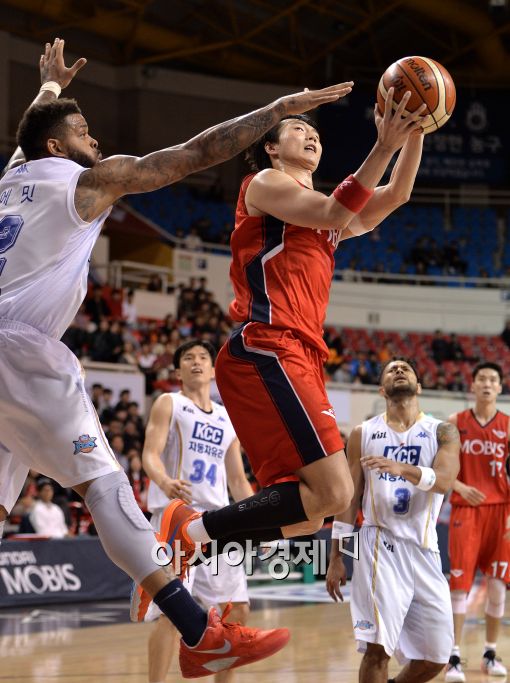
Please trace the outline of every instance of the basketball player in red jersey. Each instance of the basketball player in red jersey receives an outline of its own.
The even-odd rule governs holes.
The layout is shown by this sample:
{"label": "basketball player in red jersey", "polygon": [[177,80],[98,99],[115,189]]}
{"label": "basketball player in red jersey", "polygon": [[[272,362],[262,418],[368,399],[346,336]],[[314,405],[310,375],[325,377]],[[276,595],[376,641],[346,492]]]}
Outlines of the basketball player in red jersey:
{"label": "basketball player in red jersey", "polygon": [[477,567],[487,576],[487,596],[485,609],[486,627],[486,640],[482,661],[482,671],[492,676],[506,676],[506,668],[496,658],[496,645],[505,605],[506,584],[510,582],[510,488],[505,467],[509,451],[510,417],[497,409],[496,400],[502,389],[502,370],[498,364],[483,361],[474,368],[472,390],[475,396],[475,408],[452,415],[449,421],[457,426],[461,436],[460,472],[454,484],[451,498],[452,508],[449,531],[449,550],[451,571],[450,586],[454,619],[455,637],[454,646],[445,677],[448,683],[461,683],[466,680],[460,661],[460,643],[466,611],[467,596],[471,588]]}
{"label": "basketball player in red jersey", "polygon": [[[328,196],[313,190],[313,174],[319,163],[322,149],[319,134],[311,118],[289,116],[262,138],[252,149],[252,157],[259,171],[243,180],[236,210],[236,223],[231,242],[233,260],[230,273],[236,297],[230,308],[230,316],[241,324],[218,354],[217,386],[262,490],[252,497],[219,510],[198,515],[181,503],[175,503],[168,539],[180,541],[181,551],[190,552],[195,543],[207,544],[213,539],[257,542],[311,532],[321,527],[323,518],[347,509],[354,491],[335,417],[325,390],[322,365],[328,354],[322,336],[334,265],[334,250],[340,241],[369,231],[409,198],[421,158],[423,137],[421,130],[422,108],[405,119],[402,114],[411,93],[407,93],[398,106],[393,107],[393,89],[389,90],[384,115],[374,114],[378,139],[363,165]],[[396,151],[401,150],[388,185],[376,187]]]}

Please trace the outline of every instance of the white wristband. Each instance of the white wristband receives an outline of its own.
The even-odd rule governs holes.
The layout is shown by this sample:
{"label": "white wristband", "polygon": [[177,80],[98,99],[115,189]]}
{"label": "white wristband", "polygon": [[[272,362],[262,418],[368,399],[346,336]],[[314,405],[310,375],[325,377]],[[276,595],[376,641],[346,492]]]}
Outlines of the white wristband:
{"label": "white wristband", "polygon": [[436,481],[436,473],[432,468],[419,466],[418,467],[421,471],[421,476],[420,480],[416,486],[419,490],[427,491],[431,489],[434,485]]}
{"label": "white wristband", "polygon": [[59,95],[60,96],[62,89],[60,85],[57,82],[53,81],[48,81],[42,85],[39,92],[50,91],[54,93],[58,99]]}
{"label": "white wristband", "polygon": [[337,521],[333,521],[332,528],[331,539],[339,539],[344,536],[352,535],[355,525]]}

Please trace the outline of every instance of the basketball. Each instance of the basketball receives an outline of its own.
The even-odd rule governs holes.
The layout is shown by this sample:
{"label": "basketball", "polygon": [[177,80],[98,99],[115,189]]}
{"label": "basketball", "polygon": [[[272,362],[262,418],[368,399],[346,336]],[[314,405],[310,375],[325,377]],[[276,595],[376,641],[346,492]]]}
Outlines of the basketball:
{"label": "basketball", "polygon": [[406,90],[412,93],[403,116],[414,113],[423,102],[427,105],[423,127],[425,134],[430,133],[442,127],[449,119],[455,106],[456,98],[456,90],[452,77],[442,65],[430,58],[413,56],[400,59],[387,68],[379,82],[377,94],[378,107],[380,112],[384,112],[386,95],[390,87],[394,87],[394,102],[393,106],[395,110]]}

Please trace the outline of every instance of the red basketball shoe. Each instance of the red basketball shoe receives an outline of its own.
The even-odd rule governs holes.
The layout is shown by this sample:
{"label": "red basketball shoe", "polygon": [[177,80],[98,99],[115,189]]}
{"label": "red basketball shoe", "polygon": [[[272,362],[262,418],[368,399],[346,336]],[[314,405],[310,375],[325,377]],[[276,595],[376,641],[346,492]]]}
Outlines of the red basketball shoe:
{"label": "red basketball shoe", "polygon": [[164,510],[161,521],[160,530],[158,534],[158,540],[162,543],[166,543],[171,547],[172,553],[171,564],[177,576],[182,579],[186,573],[188,564],[196,549],[196,545],[187,534],[187,527],[192,520],[199,518],[202,514],[179,499],[175,499]]}
{"label": "red basketball shoe", "polygon": [[195,678],[208,676],[221,671],[236,668],[268,657],[276,653],[286,645],[290,637],[290,631],[284,628],[268,630],[263,630],[225,622],[232,605],[228,605],[221,618],[214,607],[209,610],[207,627],[199,643],[193,647],[188,647],[181,639],[179,660],[183,678]]}

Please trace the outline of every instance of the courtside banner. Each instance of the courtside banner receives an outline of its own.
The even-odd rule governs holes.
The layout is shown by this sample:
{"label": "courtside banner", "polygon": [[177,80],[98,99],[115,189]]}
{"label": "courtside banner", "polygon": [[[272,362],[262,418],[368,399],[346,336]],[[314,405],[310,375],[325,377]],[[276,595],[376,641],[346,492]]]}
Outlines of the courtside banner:
{"label": "courtside banner", "polygon": [[97,538],[75,539],[20,541],[3,541],[0,547],[0,607],[86,601],[129,597],[132,580],[109,560]]}

